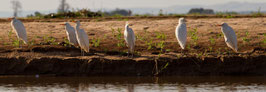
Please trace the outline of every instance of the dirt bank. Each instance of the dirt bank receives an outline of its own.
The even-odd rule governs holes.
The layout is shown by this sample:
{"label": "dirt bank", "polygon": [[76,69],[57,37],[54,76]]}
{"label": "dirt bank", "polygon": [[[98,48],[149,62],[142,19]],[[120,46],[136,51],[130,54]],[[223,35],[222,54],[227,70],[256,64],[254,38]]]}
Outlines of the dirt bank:
{"label": "dirt bank", "polygon": [[[178,75],[180,76],[189,75],[202,75],[206,76],[217,75],[241,75],[266,76],[266,54],[258,54],[260,51],[265,53],[266,49],[259,49],[255,50],[252,54],[248,54],[214,55],[198,56],[191,54],[182,55],[178,53],[171,52],[162,54],[159,58],[158,55],[148,55],[136,56],[133,58],[129,58],[125,56],[113,53],[112,55],[108,54],[113,52],[102,53],[95,51],[91,53],[84,56],[75,55],[63,56],[49,56],[37,55],[41,53],[52,55],[52,52],[45,53],[35,47],[33,50],[27,50],[7,51],[1,53],[9,53],[9,55],[0,57],[0,75],[20,75],[51,74],[63,76],[71,76],[75,75],[90,76],[103,76],[107,75],[116,76],[170,76]],[[56,51],[60,51],[62,49],[50,48]],[[28,53],[36,53],[36,55],[31,55]],[[71,50],[78,54],[79,51]],[[62,53],[66,53],[68,51],[62,52]]]}

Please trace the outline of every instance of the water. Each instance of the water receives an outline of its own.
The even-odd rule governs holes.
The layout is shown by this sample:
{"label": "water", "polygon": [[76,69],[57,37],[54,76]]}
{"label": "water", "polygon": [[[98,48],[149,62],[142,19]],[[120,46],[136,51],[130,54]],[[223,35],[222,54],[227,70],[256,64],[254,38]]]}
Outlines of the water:
{"label": "water", "polygon": [[50,92],[192,92],[196,91],[197,92],[212,92],[214,91],[221,92],[235,91],[240,92],[244,91],[244,92],[248,91],[257,92],[266,92],[266,77],[159,77],[161,78],[155,77],[66,77],[32,76],[0,76],[0,92],[43,92],[41,91]]}

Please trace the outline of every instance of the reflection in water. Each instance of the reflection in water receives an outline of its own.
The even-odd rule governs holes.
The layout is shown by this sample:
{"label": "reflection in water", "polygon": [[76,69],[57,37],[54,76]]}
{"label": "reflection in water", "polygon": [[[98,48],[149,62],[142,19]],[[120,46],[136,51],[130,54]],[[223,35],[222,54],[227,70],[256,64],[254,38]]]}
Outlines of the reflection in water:
{"label": "reflection in water", "polygon": [[41,76],[37,78],[30,76],[2,76],[0,79],[0,92],[12,92],[16,91],[23,92],[49,91],[50,92],[83,92],[167,92],[181,92],[202,91],[206,92],[219,91],[225,92],[232,91],[266,91],[266,77],[159,77],[161,78],[155,77],[53,77]]}

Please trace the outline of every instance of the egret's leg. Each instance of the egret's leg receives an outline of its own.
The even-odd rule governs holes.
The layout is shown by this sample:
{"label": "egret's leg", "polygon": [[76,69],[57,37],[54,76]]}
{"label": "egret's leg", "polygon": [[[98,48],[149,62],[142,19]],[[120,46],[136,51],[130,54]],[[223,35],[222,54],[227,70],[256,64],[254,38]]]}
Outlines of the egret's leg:
{"label": "egret's leg", "polygon": [[19,45],[19,48],[23,48],[21,46],[21,40],[18,41]]}
{"label": "egret's leg", "polygon": [[80,53],[82,57],[82,49],[80,49],[81,52]]}
{"label": "egret's leg", "polygon": [[129,57],[130,49],[131,48],[128,48],[127,57]]}
{"label": "egret's leg", "polygon": [[134,55],[134,46],[131,51],[132,56],[131,56],[133,59]]}
{"label": "egret's leg", "polygon": [[184,56],[184,52],[185,51],[181,50],[181,56]]}
{"label": "egret's leg", "polygon": [[131,57],[132,59],[134,57],[134,53],[130,53],[132,54]]}

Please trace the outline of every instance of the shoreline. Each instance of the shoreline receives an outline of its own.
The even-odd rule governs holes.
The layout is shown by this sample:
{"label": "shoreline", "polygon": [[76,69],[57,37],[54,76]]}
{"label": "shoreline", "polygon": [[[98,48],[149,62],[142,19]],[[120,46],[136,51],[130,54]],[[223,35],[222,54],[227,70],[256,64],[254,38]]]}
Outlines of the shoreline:
{"label": "shoreline", "polygon": [[[124,55],[107,55],[106,53],[96,52],[91,53],[84,56],[42,56],[44,57],[36,56],[23,56],[23,54],[28,53],[39,53],[32,51],[11,51],[10,53],[18,53],[13,56],[0,56],[0,75],[45,75],[68,76],[239,76],[243,75],[252,76],[266,76],[266,54],[255,54],[258,52],[256,51],[252,54],[219,55],[215,56],[210,55],[202,56],[197,56],[190,53],[184,56],[180,55],[180,53],[176,53],[172,52],[161,54],[159,58],[158,55],[146,55],[136,56],[133,58],[129,58]],[[7,53],[9,52],[0,52],[3,53]]]}

